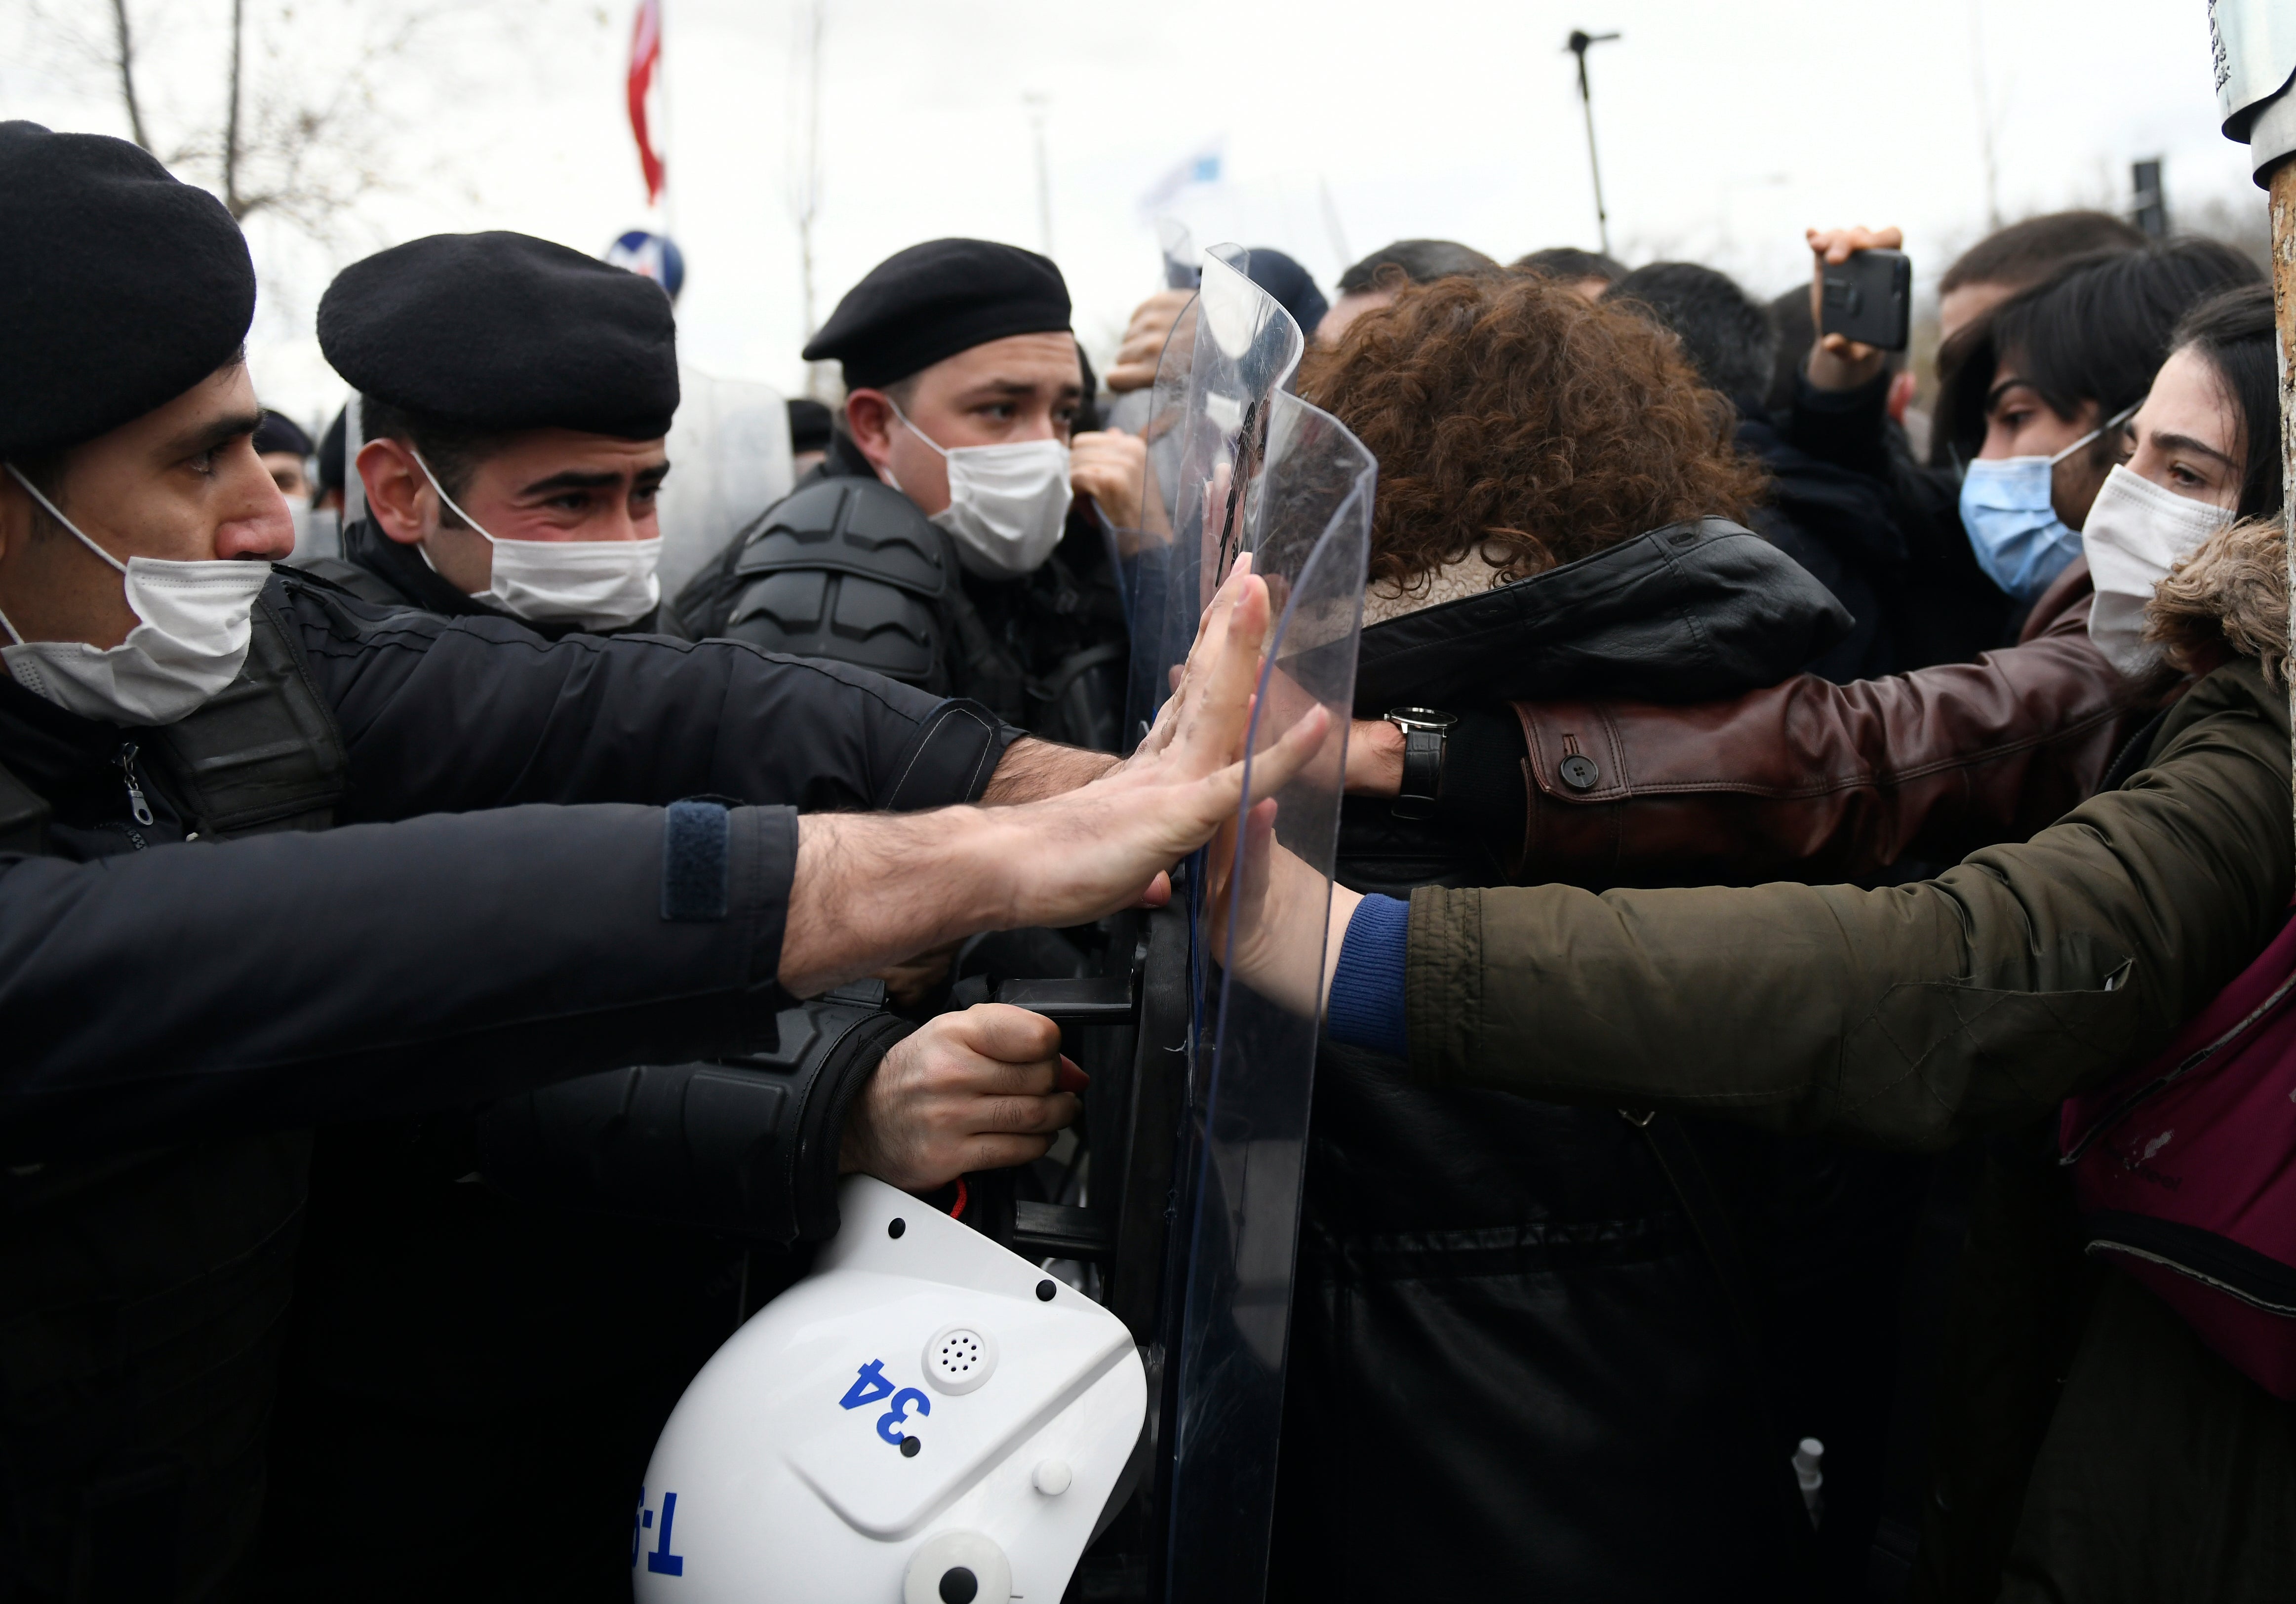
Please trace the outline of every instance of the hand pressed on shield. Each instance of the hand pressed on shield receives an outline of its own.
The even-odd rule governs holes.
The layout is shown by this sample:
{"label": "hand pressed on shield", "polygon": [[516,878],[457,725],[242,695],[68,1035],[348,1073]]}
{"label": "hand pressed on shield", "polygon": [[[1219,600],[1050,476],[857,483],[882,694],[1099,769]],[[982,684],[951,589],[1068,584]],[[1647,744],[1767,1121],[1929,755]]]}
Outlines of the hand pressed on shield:
{"label": "hand pressed on shield", "polygon": [[1275,840],[1276,803],[1270,798],[1256,804],[1245,817],[1242,872],[1237,875],[1233,822],[1216,836],[1205,855],[1210,880],[1207,929],[1214,957],[1238,979],[1293,1013],[1321,1018],[1345,935],[1361,895],[1334,882]]}
{"label": "hand pressed on shield", "polygon": [[866,1173],[911,1192],[932,1191],[967,1173],[1017,1166],[1044,1156],[1054,1133],[1075,1120],[1086,1076],[1059,1052],[1060,1029],[1051,1020],[1017,1007],[990,1003],[937,1017],[888,1052],[849,1112],[840,1146],[840,1173]]}
{"label": "hand pressed on shield", "polygon": [[[1177,694],[1134,756],[1075,791],[1009,806],[951,808],[923,814],[810,814],[798,820],[798,857],[775,975],[788,992],[809,996],[931,946],[982,929],[1077,925],[1142,901],[1155,904],[1169,895],[1164,872],[1234,816],[1245,797],[1242,749],[1271,618],[1267,585],[1241,564],[1208,610]],[[1316,755],[1333,728],[1328,711],[1316,705],[1252,760],[1249,782],[1254,796],[1272,795]]]}

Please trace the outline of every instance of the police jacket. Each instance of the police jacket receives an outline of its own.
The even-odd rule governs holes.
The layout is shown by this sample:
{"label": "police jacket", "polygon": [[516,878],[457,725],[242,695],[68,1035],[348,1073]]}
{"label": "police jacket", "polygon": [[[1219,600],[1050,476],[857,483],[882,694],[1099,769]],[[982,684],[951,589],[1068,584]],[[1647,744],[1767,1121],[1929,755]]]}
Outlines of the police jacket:
{"label": "police jacket", "polygon": [[[77,717],[0,679],[0,1570],[25,1597],[208,1597],[242,1564],[263,1509],[263,1442],[303,1215],[308,1142],[294,1127],[466,1102],[591,1069],[775,1049],[779,944],[796,849],[795,809],[946,804],[977,793],[1008,735],[977,711],[831,666],[781,662],[739,645],[573,637],[554,644],[507,623],[376,610],[313,580],[282,573],[258,598],[246,668],[214,701],[172,726],[130,729]],[[798,1146],[777,1137],[750,1172],[787,1217]],[[751,1131],[804,1131],[761,1105],[793,1100],[766,1086],[750,1098]]]}
{"label": "police jacket", "polygon": [[[976,797],[1013,733],[974,709],[832,664],[787,661],[734,642],[572,635],[553,644],[510,622],[383,610],[285,571],[262,593],[249,670],[209,708],[163,731],[134,731],[76,717],[0,679],[0,765],[13,777],[18,840],[46,839],[46,856],[0,856],[0,1037],[12,1044],[0,1081],[0,1156],[37,1159],[204,1132],[284,1127],[463,1102],[592,1069],[740,1051],[770,1040],[772,1016],[789,1001],[774,982],[800,811],[942,806]],[[723,867],[723,896],[678,891],[682,853]],[[701,796],[734,804],[693,824],[665,822],[666,806]],[[221,844],[217,835],[268,826],[303,826]],[[242,720],[260,727],[242,746],[227,729]],[[196,837],[202,851],[144,851]],[[152,818],[136,816],[131,777]]]}
{"label": "police jacket", "polygon": [[1073,508],[1062,542],[1037,570],[1020,579],[986,579],[964,569],[953,542],[904,495],[882,483],[849,439],[840,434],[822,466],[745,529],[674,601],[675,627],[693,637],[726,635],[769,649],[853,663],[927,690],[978,700],[1004,720],[1045,738],[1101,751],[1119,750],[1128,649],[1123,610],[1107,540],[1089,506]]}
{"label": "police jacket", "polygon": [[[1386,1597],[1638,1599],[1794,1597],[1808,1533],[1786,1466],[1792,1441],[1776,1437],[1760,1335],[1739,1322],[1749,1292],[1736,1237],[1771,1179],[1770,1156],[1734,1132],[1638,1125],[1613,1109],[1577,1109],[1480,1091],[1421,1089],[1377,1054],[1326,1043],[1317,1063],[1304,1190],[1270,1598],[1343,1600]],[[1480,714],[1506,733],[1502,698],[1606,678],[1687,693],[1746,690],[1785,677],[1841,635],[1849,621],[1830,593],[1774,547],[1741,527],[1710,519],[1656,531],[1529,580],[1388,620],[1365,630],[1358,698]],[[1337,873],[1353,888],[1406,895],[1413,884],[1504,884],[1506,831],[1480,831],[1472,812],[1421,822],[1398,818],[1385,799],[1350,797],[1343,806]],[[1447,765],[1444,789],[1497,790],[1511,765],[1520,824],[1520,744],[1471,785]]]}

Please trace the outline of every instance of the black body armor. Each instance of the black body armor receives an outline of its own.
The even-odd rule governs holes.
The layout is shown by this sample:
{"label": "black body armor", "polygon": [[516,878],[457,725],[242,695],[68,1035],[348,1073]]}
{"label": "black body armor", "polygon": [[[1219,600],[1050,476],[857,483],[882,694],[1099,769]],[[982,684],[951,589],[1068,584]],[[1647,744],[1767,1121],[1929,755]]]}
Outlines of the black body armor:
{"label": "black body armor", "polygon": [[[264,1449],[306,1200],[309,1137],[291,1133],[232,1138],[97,1159],[12,1164],[0,1180],[0,1495],[5,1498],[5,1598],[127,1603],[206,1598],[227,1582],[253,1540],[265,1498]],[[141,782],[155,808],[200,840],[329,826],[346,780],[344,743],[266,598],[254,609],[251,650],[239,676],[212,701],[171,726],[131,732],[144,750]],[[47,800],[0,770],[0,851],[52,852]],[[123,988],[185,983],[183,976],[121,977]]]}
{"label": "black body armor", "polygon": [[977,699],[1007,723],[1049,740],[1103,751],[1119,750],[1128,647],[1123,609],[1106,538],[1088,506],[1073,511],[1062,542],[1037,570],[1017,579],[983,579],[963,570],[953,540],[903,495],[863,471],[842,440],[823,471],[753,522],[682,591],[670,610],[689,636],[735,638],[774,651],[829,659],[865,667],[933,692]]}

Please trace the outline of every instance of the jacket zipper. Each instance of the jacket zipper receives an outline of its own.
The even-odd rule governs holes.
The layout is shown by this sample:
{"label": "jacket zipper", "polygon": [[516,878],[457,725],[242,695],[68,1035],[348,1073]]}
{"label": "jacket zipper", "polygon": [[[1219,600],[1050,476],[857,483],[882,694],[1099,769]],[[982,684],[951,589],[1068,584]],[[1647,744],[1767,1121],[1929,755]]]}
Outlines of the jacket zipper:
{"label": "jacket zipper", "polygon": [[138,753],[138,747],[133,742],[123,743],[116,761],[122,772],[132,815],[138,824],[149,826],[154,823],[154,818],[144,792],[137,780],[135,770],[135,762]]}

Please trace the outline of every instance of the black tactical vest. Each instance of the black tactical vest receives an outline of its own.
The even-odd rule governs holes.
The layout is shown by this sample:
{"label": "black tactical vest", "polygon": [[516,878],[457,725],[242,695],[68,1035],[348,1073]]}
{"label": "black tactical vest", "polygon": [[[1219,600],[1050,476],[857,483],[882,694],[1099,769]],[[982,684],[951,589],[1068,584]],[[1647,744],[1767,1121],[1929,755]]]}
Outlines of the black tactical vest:
{"label": "black tactical vest", "polygon": [[[290,1133],[217,1140],[109,1158],[13,1166],[0,1173],[0,1599],[146,1603],[208,1598],[226,1584],[253,1543],[264,1499],[263,1453],[305,1199],[309,1137]],[[268,597],[257,603],[250,656],[240,675],[208,706],[152,734],[151,766],[201,841],[274,831],[327,829],[348,768],[341,737]],[[47,805],[29,788],[0,769],[0,851],[43,852]],[[120,1007],[132,1007],[143,977],[120,976]],[[195,971],[204,955],[185,952],[180,962]]]}

